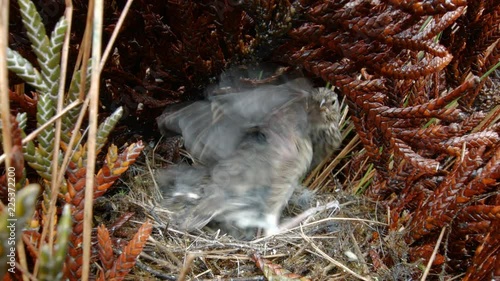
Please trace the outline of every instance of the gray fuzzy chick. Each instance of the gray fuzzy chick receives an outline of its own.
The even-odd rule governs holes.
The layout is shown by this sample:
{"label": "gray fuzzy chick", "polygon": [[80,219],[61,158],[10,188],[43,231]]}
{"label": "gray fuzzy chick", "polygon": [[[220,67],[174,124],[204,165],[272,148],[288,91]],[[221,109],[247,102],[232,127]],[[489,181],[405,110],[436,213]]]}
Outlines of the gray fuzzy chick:
{"label": "gray fuzzy chick", "polygon": [[276,85],[262,85],[252,89],[242,89],[236,85],[239,92],[209,96],[208,100],[195,102],[182,108],[169,108],[157,119],[161,132],[172,131],[182,134],[186,148],[196,162],[195,166],[177,165],[160,172],[158,179],[164,198],[163,205],[174,212],[173,223],[186,230],[200,229],[211,221],[243,229],[262,228],[267,236],[279,232],[279,219],[283,209],[302,176],[308,171],[312,161],[319,163],[326,155],[338,147],[340,143],[340,134],[338,130],[339,109],[336,96],[333,92],[322,88],[315,90],[305,78],[299,78]]}

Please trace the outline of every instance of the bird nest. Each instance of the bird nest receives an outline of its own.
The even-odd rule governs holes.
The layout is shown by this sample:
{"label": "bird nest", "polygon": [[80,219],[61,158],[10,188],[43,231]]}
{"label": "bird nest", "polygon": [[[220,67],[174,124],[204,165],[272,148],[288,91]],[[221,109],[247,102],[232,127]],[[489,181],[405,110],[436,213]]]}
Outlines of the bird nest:
{"label": "bird nest", "polygon": [[[306,214],[301,224],[277,235],[265,238],[260,237],[250,241],[239,240],[217,230],[206,228],[197,233],[186,233],[169,224],[169,211],[158,204],[161,195],[154,180],[154,170],[164,167],[164,162],[172,159],[160,159],[158,150],[165,149],[161,147],[145,148],[145,158],[137,160],[135,167],[129,171],[123,182],[125,187],[97,204],[97,211],[105,208],[114,212],[103,212],[103,219],[114,221],[115,237],[129,237],[134,233],[137,226],[149,218],[154,222],[154,230],[138,260],[133,273],[127,277],[132,279],[153,280],[377,280],[407,280],[422,273],[415,264],[408,262],[408,248],[399,232],[388,232],[387,210],[377,203],[361,195],[355,195],[330,174],[327,191],[318,191],[309,201],[307,206],[303,204],[290,204],[284,212],[281,220],[285,222],[301,213]],[[133,215],[137,220],[124,224]],[[105,213],[116,214],[116,217],[106,217]],[[380,261],[376,265],[373,261]]]}

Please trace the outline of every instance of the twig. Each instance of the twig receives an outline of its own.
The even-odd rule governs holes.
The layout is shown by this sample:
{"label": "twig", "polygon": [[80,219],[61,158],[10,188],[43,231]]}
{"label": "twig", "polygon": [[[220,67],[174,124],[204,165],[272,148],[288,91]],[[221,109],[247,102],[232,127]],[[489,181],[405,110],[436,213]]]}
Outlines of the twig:
{"label": "twig", "polygon": [[136,263],[137,267],[138,267],[147,272],[162,280],[169,280],[173,281],[178,280],[177,277],[177,276],[170,274],[166,274],[162,272],[156,270],[146,265],[139,260],[137,260]]}
{"label": "twig", "polygon": [[[20,239],[16,246],[16,248],[18,252],[19,259],[19,263],[23,268],[27,269],[28,267],[28,263],[27,263],[25,247],[23,239]],[[23,281],[28,281],[28,275],[23,273],[22,277]]]}
{"label": "twig", "polygon": [[[34,139],[39,133],[40,132],[60,118],[70,110],[75,107],[82,103],[80,102],[82,101],[74,101],[58,114],[54,116],[46,123],[42,125],[32,132],[22,140],[22,144],[25,144]],[[2,163],[5,159],[6,155],[5,153],[0,156],[0,163]]]}
{"label": "twig", "polygon": [[103,17],[104,4],[102,0],[95,0],[93,12],[92,45],[92,62],[91,85],[89,95],[91,96],[89,106],[89,131],[87,141],[87,154],[84,208],[83,231],[83,251],[82,274],[82,280],[88,280],[91,261],[91,240],[92,226],[93,204],[93,199],[95,175],[96,145],[98,121],[98,110],[100,79],[100,70],[99,65],[101,58],[102,37]]}
{"label": "twig", "polygon": [[166,269],[173,271],[177,271],[178,267],[173,264],[165,259],[163,258],[157,258],[152,256],[148,254],[143,251],[139,256],[142,259],[150,261],[157,265],[161,268]]}
{"label": "twig", "polygon": [[357,241],[353,233],[354,232],[349,232],[350,236],[353,242],[352,245],[353,245],[356,252],[356,254],[364,270],[363,274],[368,274],[370,271],[368,267],[367,263],[365,259]]}
{"label": "twig", "polygon": [[189,254],[187,255],[183,266],[180,272],[178,279],[178,281],[184,281],[186,277],[189,270],[190,269],[194,259],[197,255],[191,253],[187,253]]}
{"label": "twig", "polygon": [[[356,218],[340,217],[330,217],[328,218],[323,219],[316,221],[315,221],[289,229],[288,228],[288,232],[291,231],[295,230],[300,228],[301,229],[304,227],[309,227],[315,225],[320,224],[331,221],[355,221],[369,223],[377,224],[385,226],[388,224],[381,222],[365,219]],[[261,241],[269,239],[270,237],[274,237],[278,236],[284,233],[279,233],[272,236],[268,236],[253,240],[248,242],[253,244],[261,242]],[[327,237],[323,237],[327,239],[329,238]]]}
{"label": "twig", "polygon": [[[359,142],[359,136],[357,135],[353,137],[346,147],[340,151],[337,155],[320,174],[314,181],[311,185],[314,188],[318,188],[321,184],[321,182],[324,182],[326,178],[330,175],[330,171],[332,171],[336,165],[350,153]],[[320,188],[320,190],[324,190],[324,186]]]}
{"label": "twig", "polygon": [[[9,94],[8,77],[7,62],[5,54],[7,53],[9,17],[9,0],[0,0],[0,112],[2,128],[2,142],[3,150],[6,156],[5,161],[5,174],[10,171],[12,155],[11,156],[12,148],[12,125],[10,121],[10,107]],[[19,259],[23,268],[27,267],[25,251],[18,251]],[[27,280],[26,273],[22,272],[22,276],[23,280]],[[18,245],[18,248],[23,246],[22,240]],[[4,206],[0,203],[2,207]]]}
{"label": "twig", "polygon": [[336,210],[340,209],[339,208],[339,201],[335,200],[324,205],[311,208],[298,215],[287,222],[282,224],[280,227],[280,232],[288,230],[298,226],[301,222],[309,217],[314,215],[317,213],[330,209],[334,208]]}
{"label": "twig", "polygon": [[3,152],[8,156],[6,159],[6,172],[10,166],[11,168],[11,162],[12,138],[11,133],[10,110],[9,96],[8,77],[7,62],[5,54],[7,53],[9,17],[9,0],[0,0],[0,72],[0,113],[2,124]]}
{"label": "twig", "polygon": [[25,277],[29,278],[29,280],[36,281],[38,280],[34,275],[30,273],[27,269],[20,264],[16,262],[16,269],[20,271],[23,275],[23,280],[25,280]]}
{"label": "twig", "polygon": [[133,0],[128,0],[120,15],[120,16],[116,24],[116,26],[107,45],[105,50],[102,55],[102,58],[99,65],[99,71],[102,71],[116,39],[130,8],[133,2]]}
{"label": "twig", "polygon": [[425,281],[427,276],[428,275],[433,262],[435,258],[445,232],[446,228],[446,227],[447,226],[443,227],[437,241],[432,254],[429,260],[425,270],[420,280],[423,281]]}
{"label": "twig", "polygon": [[[59,170],[64,168],[59,166],[59,161],[62,122],[60,118],[55,121],[55,129],[53,142],[52,169],[51,174],[52,180],[50,184],[51,192],[48,212],[47,213],[48,217],[49,241],[48,239],[49,248],[53,250],[53,246],[55,239],[56,219],[54,219],[56,210],[56,203],[60,189],[62,180],[56,181]],[[69,44],[70,40],[73,9],[72,2],[67,0],[65,2],[66,7],[64,16],[67,22],[67,27],[62,49],[61,56],[59,84],[56,113],[58,114],[63,111],[64,103],[64,93],[66,80]]]}
{"label": "twig", "polygon": [[147,239],[154,242],[156,248],[157,247],[160,248],[163,252],[167,254],[170,259],[178,266],[180,266],[182,265],[182,261],[177,258],[167,247],[165,247],[164,243],[157,241],[152,237],[151,236]]}
{"label": "twig", "polygon": [[485,117],[471,132],[472,133],[483,131],[487,128],[494,124],[499,120],[500,116],[500,105],[496,105]]}

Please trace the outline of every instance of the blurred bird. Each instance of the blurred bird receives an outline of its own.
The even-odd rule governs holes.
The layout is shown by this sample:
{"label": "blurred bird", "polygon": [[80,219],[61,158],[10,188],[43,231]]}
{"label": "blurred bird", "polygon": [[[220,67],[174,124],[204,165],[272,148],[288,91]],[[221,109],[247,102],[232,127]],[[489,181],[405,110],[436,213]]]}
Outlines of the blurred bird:
{"label": "blurred bird", "polygon": [[243,229],[254,228],[263,228],[266,235],[277,233],[280,214],[301,178],[307,171],[313,158],[314,147],[314,162],[319,162],[340,144],[340,134],[338,130],[339,111],[336,94],[325,88],[315,89],[305,78],[299,78],[276,85],[262,85],[255,88],[248,88],[240,84],[233,74],[222,77],[217,90],[229,90],[237,91],[209,96],[207,101],[200,101],[181,107],[177,106],[166,109],[163,115],[158,118],[158,123],[162,132],[172,131],[182,134],[186,148],[196,162],[193,166],[175,166],[161,172],[158,178],[165,200],[163,204],[174,211],[174,223],[187,230],[199,229],[212,220]]}
{"label": "blurred bird", "polygon": [[[308,137],[293,119],[303,119],[299,122],[305,123],[305,110],[300,117],[300,108],[288,107],[271,116],[271,120],[254,132],[248,132],[231,155],[218,161],[205,172],[205,166],[193,166],[189,168],[178,166],[173,170],[162,175],[159,182],[163,184],[163,191],[166,199],[165,205],[173,205],[173,201],[182,200],[192,204],[183,209],[176,209],[175,219],[182,228],[188,230],[200,228],[212,220],[218,221],[244,229],[249,228],[264,228],[266,236],[278,232],[279,215],[294,189],[295,184],[306,171],[312,156],[312,148]],[[197,191],[193,193],[193,178],[198,178],[198,183],[194,186]],[[168,181],[174,179],[173,183]]]}
{"label": "blurred bird", "polygon": [[[279,85],[263,85],[256,88],[239,92],[208,96],[208,100],[195,102],[190,104],[176,105],[166,108],[164,112],[157,120],[161,132],[166,135],[168,131],[173,131],[183,136],[185,147],[196,162],[206,165],[211,165],[233,153],[242,140],[246,136],[248,131],[263,125],[269,121],[271,115],[293,104],[298,103],[302,104],[305,110],[304,100],[313,89],[309,82],[302,77]],[[242,87],[232,87],[238,89]]]}
{"label": "blurred bird", "polygon": [[309,133],[313,146],[313,158],[311,167],[315,167],[317,165],[324,159],[332,154],[340,145],[342,141],[342,137],[340,131],[340,106],[336,94],[331,90],[322,86],[321,88],[314,89],[310,96],[310,105],[308,111]]}

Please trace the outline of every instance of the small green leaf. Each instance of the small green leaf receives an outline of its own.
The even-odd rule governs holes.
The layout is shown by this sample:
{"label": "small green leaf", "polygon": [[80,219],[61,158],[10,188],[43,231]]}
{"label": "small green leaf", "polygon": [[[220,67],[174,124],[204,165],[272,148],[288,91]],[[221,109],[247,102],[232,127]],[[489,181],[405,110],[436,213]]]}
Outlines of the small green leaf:
{"label": "small green leaf", "polygon": [[41,75],[38,70],[35,69],[30,62],[25,59],[16,51],[14,51],[7,47],[7,65],[8,69],[16,74],[27,83],[35,88],[39,93],[43,94],[47,93],[48,89],[47,86],[43,80]]}
{"label": "small green leaf", "polygon": [[117,123],[120,119],[123,113],[123,109],[124,108],[120,107],[102,123],[100,125],[97,132],[96,144],[97,144],[96,150],[99,151],[104,145],[105,144],[110,133],[114,128]]}
{"label": "small green leaf", "polygon": [[31,184],[16,192],[11,192],[11,190],[7,190],[7,203],[0,216],[0,276],[3,276],[7,270],[15,269],[16,254],[16,246],[26,225],[32,218],[35,208],[38,195],[40,188],[38,184]]}
{"label": "small green leaf", "polygon": [[57,232],[57,240],[54,246],[54,250],[53,252],[46,243],[41,249],[40,262],[40,271],[38,276],[38,280],[45,280],[49,281],[56,280],[61,280],[63,276],[63,267],[68,247],[68,239],[72,229],[70,205],[66,204],[63,209],[63,212],[58,225]]}

